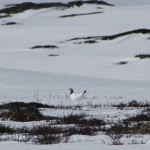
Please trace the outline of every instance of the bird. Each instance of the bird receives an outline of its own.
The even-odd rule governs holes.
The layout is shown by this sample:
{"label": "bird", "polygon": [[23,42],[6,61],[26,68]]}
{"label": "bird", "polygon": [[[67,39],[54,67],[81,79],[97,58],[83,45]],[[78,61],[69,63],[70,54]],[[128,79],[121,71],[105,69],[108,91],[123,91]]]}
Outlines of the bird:
{"label": "bird", "polygon": [[78,102],[79,105],[79,102],[84,96],[86,92],[86,90],[85,90],[81,93],[74,93],[74,90],[71,88],[69,88],[70,92],[70,99],[74,101]]}

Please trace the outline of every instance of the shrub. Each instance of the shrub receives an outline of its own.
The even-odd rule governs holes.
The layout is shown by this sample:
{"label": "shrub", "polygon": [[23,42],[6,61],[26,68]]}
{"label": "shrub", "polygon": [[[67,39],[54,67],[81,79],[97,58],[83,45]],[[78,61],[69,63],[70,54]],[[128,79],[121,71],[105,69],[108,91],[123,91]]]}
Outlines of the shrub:
{"label": "shrub", "polygon": [[60,143],[63,139],[62,136],[58,135],[44,134],[46,135],[41,135],[36,137],[35,139],[34,137],[33,143],[38,144],[56,144]]}
{"label": "shrub", "polygon": [[47,117],[43,116],[41,112],[40,113],[39,108],[43,108],[42,107],[46,108],[50,107],[50,106],[32,102],[31,103],[17,102],[12,102],[14,103],[9,103],[1,105],[0,106],[1,111],[0,115],[4,120],[9,119],[15,121],[19,121],[23,122],[28,121],[37,121],[46,119],[48,120],[55,119],[55,117],[49,117],[51,116]]}
{"label": "shrub", "polygon": [[5,124],[0,124],[0,134],[9,133],[13,133],[14,131],[14,129],[9,126],[3,125]]}

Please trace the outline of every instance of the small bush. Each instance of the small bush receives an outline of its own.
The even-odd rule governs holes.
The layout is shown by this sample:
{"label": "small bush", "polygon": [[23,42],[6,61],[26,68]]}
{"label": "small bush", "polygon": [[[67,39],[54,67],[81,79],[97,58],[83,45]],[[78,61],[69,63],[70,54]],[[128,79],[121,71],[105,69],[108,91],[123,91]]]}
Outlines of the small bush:
{"label": "small bush", "polygon": [[124,131],[126,131],[123,121],[119,120],[116,122],[112,122],[110,128],[109,127],[106,131],[107,136],[108,135],[112,133],[115,134],[121,134],[122,133],[123,135]]}
{"label": "small bush", "polygon": [[51,134],[59,134],[63,133],[63,128],[59,127],[53,126],[49,123],[50,124],[46,124],[37,126],[33,126],[30,130],[29,132],[31,133],[29,134],[36,135]]}
{"label": "small bush", "polygon": [[61,119],[64,124],[78,124],[80,120],[84,118],[85,116],[86,118],[86,114],[82,113],[83,114],[70,114],[67,116],[62,117]]}
{"label": "small bush", "polygon": [[58,135],[44,134],[46,135],[41,135],[36,137],[35,139],[34,137],[33,143],[38,144],[56,144],[60,143],[63,139],[62,136]]}
{"label": "small bush", "polygon": [[14,129],[9,126],[3,125],[5,124],[0,124],[0,134],[9,133],[13,133],[14,131]]}
{"label": "small bush", "polygon": [[128,106],[126,105],[128,104],[126,104],[122,102],[121,103],[114,105],[113,106],[113,107],[117,107],[117,109],[122,109]]}
{"label": "small bush", "polygon": [[90,126],[73,126],[75,127],[70,127],[65,131],[67,134],[69,136],[78,134],[79,135],[87,135],[91,136],[96,135],[97,132],[100,131],[100,128],[98,128]]}
{"label": "small bush", "polygon": [[140,126],[139,131],[139,133],[144,134],[150,134],[150,122],[145,122],[147,123],[144,123]]}
{"label": "small bush", "polygon": [[122,134],[117,134],[114,132],[110,132],[107,134],[110,138],[111,143],[109,144],[116,145],[123,145],[123,142],[121,140],[123,136]]}
{"label": "small bush", "polygon": [[86,118],[87,115],[83,113],[81,114],[70,114],[67,116],[65,116],[59,119],[62,120],[62,123],[67,124],[75,124],[83,126],[101,126],[106,124],[103,120],[95,118],[89,117],[91,118]]}
{"label": "small bush", "polygon": [[133,100],[128,103],[128,107],[139,107],[139,103],[135,100]]}

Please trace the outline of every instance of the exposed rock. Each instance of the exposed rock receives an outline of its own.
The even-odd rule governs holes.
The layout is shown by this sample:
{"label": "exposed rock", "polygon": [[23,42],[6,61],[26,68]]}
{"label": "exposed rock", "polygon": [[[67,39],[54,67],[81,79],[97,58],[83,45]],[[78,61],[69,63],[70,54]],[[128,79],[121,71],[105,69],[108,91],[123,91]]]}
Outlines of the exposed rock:
{"label": "exposed rock", "polygon": [[53,57],[54,56],[59,56],[59,54],[50,54],[48,55]]}
{"label": "exposed rock", "polygon": [[121,65],[124,65],[128,63],[127,61],[121,61],[115,64]]}
{"label": "exposed rock", "polygon": [[42,49],[49,48],[53,49],[56,48],[60,48],[54,45],[38,45],[36,46],[30,48],[33,49]]}
{"label": "exposed rock", "polygon": [[140,54],[135,56],[137,58],[143,59],[150,58],[150,54]]}
{"label": "exposed rock", "polygon": [[89,1],[74,1],[66,3],[57,2],[47,3],[38,3],[26,2],[18,4],[14,4],[10,6],[7,8],[2,9],[1,8],[0,13],[12,14],[24,12],[24,11],[32,9],[36,10],[38,9],[49,8],[53,7],[62,8],[68,8],[76,6],[78,6],[78,7],[83,5],[86,4],[92,4],[103,5],[114,6],[103,1],[100,1],[96,0],[92,1],[88,0]]}
{"label": "exposed rock", "polygon": [[111,40],[121,37],[132,34],[149,34],[150,33],[150,29],[137,29],[135,30],[130,31],[119,33],[119,34],[104,36],[95,36],[81,37],[73,38],[69,40],[66,41],[70,41],[85,40]]}
{"label": "exposed rock", "polygon": [[1,24],[2,25],[18,25],[20,23],[12,22],[8,22]]}
{"label": "exposed rock", "polygon": [[61,18],[73,17],[80,16],[88,15],[99,14],[103,12],[94,12],[90,13],[86,13],[76,14],[65,15],[58,17]]}

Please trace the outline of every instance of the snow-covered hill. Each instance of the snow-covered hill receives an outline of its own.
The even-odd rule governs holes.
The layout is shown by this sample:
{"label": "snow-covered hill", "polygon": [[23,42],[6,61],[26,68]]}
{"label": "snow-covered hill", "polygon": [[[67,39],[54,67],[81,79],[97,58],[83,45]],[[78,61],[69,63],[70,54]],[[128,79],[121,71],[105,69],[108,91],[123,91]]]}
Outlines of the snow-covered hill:
{"label": "snow-covered hill", "polygon": [[[89,77],[94,78],[99,82],[104,79],[109,88],[111,85],[109,79],[115,79],[116,86],[120,80],[125,80],[122,85],[123,88],[125,81],[129,82],[132,80],[145,80],[143,83],[150,80],[150,76],[149,59],[145,59],[141,60],[135,57],[135,55],[142,54],[149,54],[149,34],[132,34],[120,37],[113,40],[98,40],[97,43],[91,44],[83,43],[83,40],[73,41],[66,41],[75,38],[94,36],[99,36],[114,35],[120,33],[142,28],[149,29],[150,25],[149,16],[149,8],[148,1],[142,1],[143,5],[136,5],[141,1],[134,1],[134,7],[130,5],[130,1],[124,2],[126,6],[122,5],[118,7],[117,0],[112,2],[116,6],[94,5],[96,4],[90,5],[86,4],[79,7],[75,6],[68,9],[61,9],[51,8],[35,10],[28,10],[24,12],[15,14],[7,18],[1,18],[0,21],[1,26],[0,31],[1,34],[0,39],[1,44],[0,51],[0,63],[1,73],[3,69],[7,69],[8,74],[12,74],[14,68],[16,81],[19,75],[22,81],[19,86],[23,87],[24,76],[20,75],[20,71],[24,71],[30,76],[31,72],[35,71],[34,76],[34,81],[30,78],[30,83],[33,84],[36,82],[36,86],[30,91],[36,90],[45,86],[45,83],[38,79],[40,71],[42,75],[49,73],[51,74],[47,77],[47,81],[52,79],[51,72],[59,75],[63,74],[77,76],[82,76],[83,79]],[[30,48],[38,45],[55,45],[60,48],[52,49],[32,49]],[[17,95],[9,89],[7,93],[2,92],[1,97],[5,99],[7,97],[12,98],[17,97],[19,93]],[[65,92],[71,85],[65,83],[66,81],[62,78],[61,84],[54,87],[51,86],[47,89],[58,89],[63,85],[65,85]],[[93,13],[94,12],[103,12],[101,13],[95,14],[61,18],[61,16],[73,14]],[[1,0],[1,5],[3,8],[7,4],[15,3],[16,4],[24,1],[5,1]],[[3,78],[0,78],[1,84],[2,82],[1,91],[6,90],[8,86],[6,82],[5,83]],[[8,76],[4,79],[9,81],[9,84],[16,82]],[[103,91],[100,83],[99,85],[100,89],[101,90],[97,91],[97,95],[101,95],[102,91]],[[77,88],[79,88],[86,85],[79,81]],[[18,23],[15,25],[1,25],[10,22]],[[123,61],[128,63],[125,65],[118,65],[118,63]],[[76,82],[78,81],[72,79],[72,87]],[[148,99],[149,95],[147,89],[145,94]],[[89,93],[96,94],[92,92],[89,85]],[[8,88],[16,89],[14,85]],[[30,89],[30,86],[26,85],[26,89]],[[106,94],[110,95],[110,90],[108,90]],[[41,1],[33,1],[32,2],[40,3]],[[24,93],[24,88],[19,89]],[[66,3],[68,1],[60,1]],[[120,95],[119,92],[116,96]],[[55,57],[50,55],[56,55]],[[88,81],[90,84],[91,80]]]}

